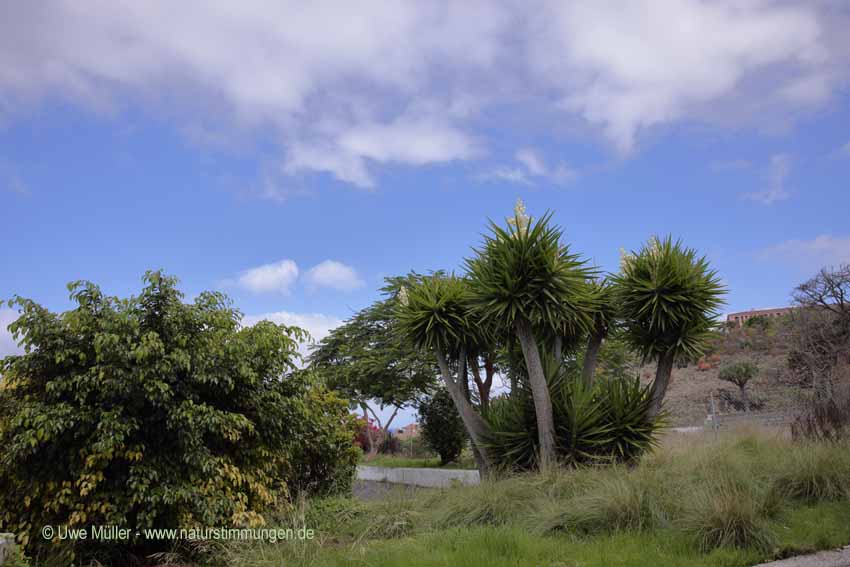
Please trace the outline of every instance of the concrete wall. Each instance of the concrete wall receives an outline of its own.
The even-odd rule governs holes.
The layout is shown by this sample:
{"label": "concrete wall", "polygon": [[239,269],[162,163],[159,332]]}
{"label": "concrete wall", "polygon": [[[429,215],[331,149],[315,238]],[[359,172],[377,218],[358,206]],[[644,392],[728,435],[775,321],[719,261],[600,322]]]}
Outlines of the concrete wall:
{"label": "concrete wall", "polygon": [[448,487],[456,484],[465,485],[477,485],[480,481],[479,472],[475,470],[459,470],[424,468],[397,468],[357,466],[357,479],[362,480],[393,483],[424,487]]}

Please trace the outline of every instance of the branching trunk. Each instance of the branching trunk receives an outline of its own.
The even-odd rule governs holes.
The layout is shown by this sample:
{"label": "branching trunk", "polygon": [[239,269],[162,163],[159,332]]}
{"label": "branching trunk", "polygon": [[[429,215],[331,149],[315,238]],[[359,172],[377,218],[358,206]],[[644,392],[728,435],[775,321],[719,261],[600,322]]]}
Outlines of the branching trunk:
{"label": "branching trunk", "polygon": [[659,414],[669,384],[674,362],[675,355],[670,352],[666,352],[660,355],[657,366],[656,375],[651,388],[651,402],[648,414],[649,417],[654,417]]}
{"label": "branching trunk", "polygon": [[745,412],[749,412],[751,409],[748,393],[746,387],[746,383],[738,386],[741,393],[741,397],[744,409]]}
{"label": "branching trunk", "polygon": [[492,385],[495,370],[492,353],[484,356],[484,364],[486,376],[484,380],[481,379],[481,370],[478,361],[478,356],[474,354],[469,357],[469,365],[478,393],[480,404],[483,410],[489,407],[490,392]]}
{"label": "branching trunk", "polygon": [[474,453],[481,476],[486,476],[491,472],[493,464],[489,456],[488,451],[484,443],[490,432],[489,426],[484,420],[474,409],[464,395],[459,384],[452,377],[450,368],[444,354],[436,348],[435,353],[441,373],[441,377],[454,402],[455,406],[474,445],[478,449]]}
{"label": "branching trunk", "polygon": [[589,339],[584,359],[582,374],[582,379],[585,386],[591,386],[594,381],[596,368],[598,359],[598,355],[603,339],[603,334],[598,332],[592,334]]}
{"label": "branching trunk", "polygon": [[[393,421],[401,407],[400,405],[393,406],[394,410],[387,421],[383,424],[378,414],[366,403],[362,403],[361,406],[364,412],[364,417],[367,417],[367,435],[370,445],[370,449],[367,455],[367,459],[374,458],[377,454],[380,448],[380,447],[375,444],[372,438],[370,429],[368,427],[368,421],[367,410],[372,413],[374,419],[382,433],[382,440],[386,440],[389,439],[389,430]],[[382,404],[381,408],[382,412],[384,407]]]}
{"label": "branching trunk", "polygon": [[542,364],[539,349],[530,324],[526,319],[518,318],[515,323],[515,330],[521,345],[527,368],[530,387],[535,408],[538,430],[539,446],[539,466],[542,471],[555,464],[555,441],[553,411],[547,383]]}
{"label": "branching trunk", "polygon": [[374,458],[377,454],[377,448],[375,440],[373,436],[369,422],[368,410],[369,410],[367,403],[361,403],[361,408],[363,412],[363,416],[366,423],[365,425],[366,429],[366,435],[369,446],[365,459],[370,460]]}

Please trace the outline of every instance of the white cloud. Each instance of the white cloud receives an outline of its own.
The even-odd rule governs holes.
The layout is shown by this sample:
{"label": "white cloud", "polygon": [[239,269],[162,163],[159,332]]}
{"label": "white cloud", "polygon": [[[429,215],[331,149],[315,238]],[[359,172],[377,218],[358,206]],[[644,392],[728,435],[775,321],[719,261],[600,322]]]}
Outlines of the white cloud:
{"label": "white cloud", "polygon": [[11,354],[19,354],[21,351],[11,334],[7,329],[8,325],[15,321],[19,315],[16,310],[5,308],[0,308],[0,359]]}
{"label": "white cloud", "polygon": [[311,287],[325,287],[342,291],[350,291],[363,286],[364,282],[360,278],[354,268],[340,262],[332,260],[325,260],[307,271],[305,278]]}
{"label": "white cloud", "polygon": [[341,319],[329,315],[317,313],[296,313],[284,311],[280,311],[261,314],[243,316],[242,325],[251,326],[262,320],[267,320],[279,324],[299,327],[305,330],[310,334],[312,341],[307,341],[301,344],[299,348],[301,355],[306,357],[309,353],[311,344],[320,341],[328,335],[330,331],[344,323]]}
{"label": "white cloud", "polygon": [[476,178],[483,181],[505,181],[505,182],[529,185],[533,184],[524,168],[512,167],[506,167],[498,167],[491,171],[483,174],[477,175]]}
{"label": "white cloud", "polygon": [[471,137],[439,117],[412,117],[404,116],[387,123],[371,122],[351,126],[337,136],[334,141],[323,146],[295,144],[290,150],[284,168],[285,172],[294,173],[306,169],[330,172],[340,180],[365,188],[372,188],[376,184],[367,167],[367,161],[420,165],[470,159],[480,152],[477,142]]}
{"label": "white cloud", "polygon": [[534,185],[536,180],[542,179],[561,184],[572,182],[578,176],[578,172],[562,161],[553,167],[549,166],[537,150],[530,148],[521,148],[515,152],[514,157],[520,166],[500,166],[489,172],[477,177],[485,181],[501,181],[529,185]]}
{"label": "white cloud", "polygon": [[826,266],[850,263],[850,236],[843,237],[828,235],[821,235],[809,240],[792,239],[767,249],[760,255],[763,260],[779,260],[808,269],[813,270]]}
{"label": "white cloud", "polygon": [[536,151],[530,148],[525,148],[518,150],[515,154],[515,159],[525,166],[525,167],[531,175],[546,175],[547,169],[543,161],[538,155]]}
{"label": "white cloud", "polygon": [[[0,114],[8,121],[45,98],[70,100],[97,110],[118,111],[131,105],[155,106],[189,139],[205,146],[227,147],[229,129],[276,141],[282,175],[320,171],[357,186],[374,187],[377,169],[386,164],[417,166],[472,159],[485,154],[487,135],[498,134],[498,113],[522,108],[560,109],[565,120],[577,117],[598,129],[621,152],[633,151],[643,129],[680,120],[718,120],[705,107],[741,108],[755,103],[784,119],[786,110],[820,105],[847,80],[849,43],[844,39],[850,14],[839,3],[759,0],[648,0],[625,3],[595,0],[540,0],[531,11],[524,4],[475,1],[392,2],[368,1],[347,4],[329,0],[308,2],[205,0],[130,2],[11,2],[0,20]],[[531,154],[519,158],[532,176],[542,176]],[[549,164],[549,174],[569,177],[569,168]],[[767,111],[752,114],[767,122],[775,122]]]}
{"label": "white cloud", "polygon": [[762,191],[748,193],[744,194],[744,198],[769,205],[779,201],[788,199],[791,194],[786,187],[786,181],[791,171],[792,161],[792,157],[788,154],[776,154],[771,157],[768,172],[768,187]]}
{"label": "white cloud", "polygon": [[[639,130],[686,117],[705,103],[735,94],[745,78],[780,64],[788,71],[778,84],[798,99],[812,96],[816,90],[812,75],[826,63],[830,55],[824,43],[816,7],[809,3],[783,4],[758,0],[743,2],[733,0],[710,2],[695,0],[671,0],[622,3],[590,0],[583,2],[554,2],[538,12],[538,33],[531,38],[530,64],[541,77],[561,92],[564,107],[601,126],[606,136],[623,152],[633,151]],[[800,84],[801,77],[809,77],[810,84]],[[760,97],[770,91],[761,86]],[[829,89],[829,84],[819,83],[820,88]]]}
{"label": "white cloud", "polygon": [[255,293],[269,293],[274,292],[286,295],[290,293],[298,277],[299,269],[294,261],[286,259],[277,262],[263,265],[244,271],[238,278],[236,282],[240,287]]}

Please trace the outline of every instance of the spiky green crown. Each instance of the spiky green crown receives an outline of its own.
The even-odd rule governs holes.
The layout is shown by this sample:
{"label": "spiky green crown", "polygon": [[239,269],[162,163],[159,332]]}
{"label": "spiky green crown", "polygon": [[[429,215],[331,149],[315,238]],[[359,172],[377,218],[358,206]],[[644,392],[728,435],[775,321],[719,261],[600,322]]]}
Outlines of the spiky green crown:
{"label": "spiky green crown", "polygon": [[557,330],[561,333],[578,333],[587,330],[592,322],[593,297],[584,282],[595,274],[578,255],[570,253],[568,246],[561,244],[561,231],[551,225],[551,213],[548,212],[535,222],[517,212],[507,230],[491,222],[491,234],[487,235],[481,248],[475,250],[475,256],[466,261],[470,279],[470,297],[474,311],[484,322],[510,327],[519,318],[523,318],[540,327]]}
{"label": "spiky green crown", "polygon": [[670,351],[690,359],[701,353],[726,291],[715,270],[711,269],[705,257],[698,257],[696,251],[669,237],[661,240],[653,236],[641,250],[623,256],[620,273],[614,276],[615,292],[628,339],[647,357],[653,358],[663,352]]}

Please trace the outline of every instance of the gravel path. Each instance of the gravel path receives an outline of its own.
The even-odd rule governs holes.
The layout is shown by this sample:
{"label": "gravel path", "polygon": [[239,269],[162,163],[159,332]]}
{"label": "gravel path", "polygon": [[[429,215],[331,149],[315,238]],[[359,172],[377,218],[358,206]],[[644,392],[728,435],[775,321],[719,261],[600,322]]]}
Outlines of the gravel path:
{"label": "gravel path", "polygon": [[850,546],[838,550],[821,552],[816,554],[795,557],[774,562],[760,564],[754,567],[850,567]]}

